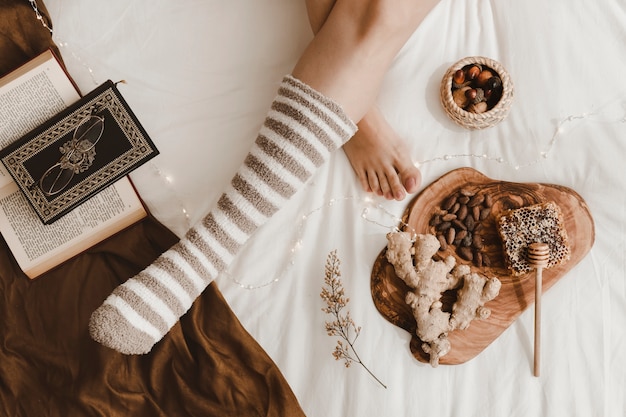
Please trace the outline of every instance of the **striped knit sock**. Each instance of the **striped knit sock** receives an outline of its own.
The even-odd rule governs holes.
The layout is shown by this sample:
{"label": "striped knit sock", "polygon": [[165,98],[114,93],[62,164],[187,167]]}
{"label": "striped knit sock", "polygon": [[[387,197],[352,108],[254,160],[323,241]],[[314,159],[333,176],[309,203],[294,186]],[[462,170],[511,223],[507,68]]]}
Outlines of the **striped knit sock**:
{"label": "striped knit sock", "polygon": [[201,222],[188,231],[185,237],[139,274],[117,287],[91,317],[89,328],[92,338],[104,345],[126,354],[146,354],[174,325],[215,277],[225,270],[254,231],[279,210],[328,158],[332,152],[343,145],[356,132],[356,126],[334,102],[295,78],[286,75],[254,145],[241,167],[216,205]]}

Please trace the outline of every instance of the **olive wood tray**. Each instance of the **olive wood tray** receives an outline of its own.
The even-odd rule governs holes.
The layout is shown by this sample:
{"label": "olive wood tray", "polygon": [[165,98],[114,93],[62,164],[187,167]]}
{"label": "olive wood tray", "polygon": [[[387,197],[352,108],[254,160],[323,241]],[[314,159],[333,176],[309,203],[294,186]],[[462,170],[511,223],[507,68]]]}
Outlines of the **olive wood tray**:
{"label": "olive wood tray", "polygon": [[[451,331],[448,336],[451,344],[451,351],[440,359],[440,364],[447,365],[461,364],[473,358],[481,352],[515,321],[520,314],[534,303],[534,272],[514,277],[505,266],[501,240],[496,227],[496,217],[504,211],[538,203],[553,201],[560,207],[570,247],[570,259],[566,262],[543,271],[543,293],[549,289],[572,269],[591,249],[595,236],[594,223],[588,208],[581,196],[569,188],[551,184],[506,182],[493,180],[471,168],[460,168],[445,174],[426,188],[413,199],[405,211],[400,229],[420,234],[435,233],[435,227],[430,225],[431,218],[448,196],[462,189],[478,194],[490,195],[493,202],[490,215],[482,221],[483,251],[490,257],[491,265],[478,267],[458,256],[453,245],[449,245],[447,249],[438,253],[443,257],[453,255],[459,264],[469,264],[472,270],[488,277],[496,276],[502,283],[499,295],[484,306],[491,308],[491,316],[485,320],[473,320],[468,329]],[[416,323],[410,308],[405,302],[405,295],[409,288],[395,273],[392,265],[385,259],[386,246],[375,260],[371,277],[371,292],[375,306],[388,321],[413,335],[410,345],[413,356],[420,362],[429,363],[429,356],[421,348],[422,343],[415,334]],[[456,297],[456,291],[447,291],[443,297],[444,311],[450,311]]]}

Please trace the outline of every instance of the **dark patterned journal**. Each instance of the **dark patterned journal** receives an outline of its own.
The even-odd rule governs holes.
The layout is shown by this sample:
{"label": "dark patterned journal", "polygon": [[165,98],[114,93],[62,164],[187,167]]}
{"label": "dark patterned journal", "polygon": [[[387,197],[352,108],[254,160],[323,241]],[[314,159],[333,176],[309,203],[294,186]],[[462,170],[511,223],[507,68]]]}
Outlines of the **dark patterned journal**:
{"label": "dark patterned journal", "polygon": [[157,155],[158,151],[113,82],[107,81],[72,105],[0,152],[0,159],[25,195],[44,224],[50,224],[103,189]]}

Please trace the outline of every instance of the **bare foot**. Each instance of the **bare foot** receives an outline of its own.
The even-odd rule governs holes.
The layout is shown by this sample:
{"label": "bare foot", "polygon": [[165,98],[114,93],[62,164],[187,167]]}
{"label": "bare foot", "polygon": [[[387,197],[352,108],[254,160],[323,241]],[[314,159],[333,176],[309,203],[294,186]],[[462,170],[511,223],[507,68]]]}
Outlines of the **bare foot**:
{"label": "bare foot", "polygon": [[421,181],[421,175],[419,170],[414,164],[409,154],[406,142],[401,138],[397,134],[384,118],[378,109],[372,108],[358,125],[360,130],[343,147],[346,154],[364,190],[375,193],[388,199],[403,200],[407,194],[415,193],[419,188]]}
{"label": "bare foot", "polygon": [[[419,171],[414,165],[409,155],[407,145],[389,125],[377,108],[372,107],[359,122],[359,130],[354,137],[343,146],[345,152],[364,189],[369,192],[373,192],[386,198],[400,200],[404,199],[407,193],[413,193],[417,191],[421,182],[421,175]],[[313,32],[317,34],[326,21],[338,0],[305,0],[308,15]],[[423,19],[439,0],[429,0],[409,5],[411,10],[415,14],[414,28]],[[398,11],[398,4],[391,5],[391,10]],[[381,2],[371,2],[372,6],[382,6]]]}

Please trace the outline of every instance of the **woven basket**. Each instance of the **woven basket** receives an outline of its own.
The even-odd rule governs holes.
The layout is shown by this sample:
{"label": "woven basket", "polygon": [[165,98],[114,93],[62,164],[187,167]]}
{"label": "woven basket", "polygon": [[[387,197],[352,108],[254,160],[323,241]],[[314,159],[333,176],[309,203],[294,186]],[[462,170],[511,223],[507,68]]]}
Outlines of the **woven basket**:
{"label": "woven basket", "polygon": [[[514,92],[514,88],[512,82],[508,73],[501,64],[489,58],[478,56],[464,58],[452,65],[447,71],[442,80],[440,90],[440,96],[443,107],[447,114],[454,122],[463,127],[469,129],[481,129],[490,127],[502,121],[508,114],[512,103]],[[503,89],[500,100],[489,110],[483,113],[473,113],[460,108],[454,101],[452,95],[452,80],[455,72],[469,64],[479,64],[484,67],[488,67],[497,73],[501,80]]]}

